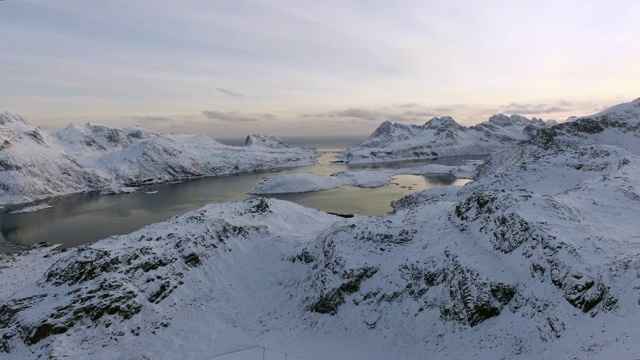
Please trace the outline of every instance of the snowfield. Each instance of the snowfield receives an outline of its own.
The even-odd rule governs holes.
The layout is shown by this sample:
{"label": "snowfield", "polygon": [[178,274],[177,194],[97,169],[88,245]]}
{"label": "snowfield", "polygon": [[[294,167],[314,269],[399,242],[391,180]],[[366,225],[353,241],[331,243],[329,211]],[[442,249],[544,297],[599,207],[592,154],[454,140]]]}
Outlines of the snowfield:
{"label": "snowfield", "polygon": [[475,175],[476,167],[482,162],[478,161],[469,161],[468,164],[460,166],[451,166],[432,164],[416,167],[386,170],[342,171],[329,176],[306,173],[299,173],[283,174],[268,179],[258,185],[253,189],[249,191],[249,194],[261,195],[267,194],[298,193],[331,189],[343,186],[354,186],[366,188],[374,188],[389,185],[394,176],[401,174],[419,175],[440,174],[449,174],[459,178],[471,178]]}
{"label": "snowfield", "polygon": [[382,216],[342,218],[280,200],[253,198],[241,202],[212,205],[139,230],[131,234],[107,238],[97,243],[63,251],[41,249],[0,256],[0,356],[4,359],[50,358],[135,359],[211,359],[262,358],[262,354],[277,359],[541,359],[630,359],[640,357],[638,319],[640,315],[640,162],[640,99],[597,114],[538,130],[532,139],[493,154],[478,169],[475,181],[462,187],[445,187],[415,193],[394,203],[394,212]]}
{"label": "snowfield", "polygon": [[0,204],[23,203],[45,198],[86,191],[117,192],[131,192],[134,187],[157,183],[178,181],[190,178],[225,175],[256,171],[263,171],[281,167],[313,164],[318,154],[314,151],[289,147],[276,137],[267,135],[248,135],[245,147],[224,145],[204,135],[192,134],[161,134],[138,128],[120,129],[89,123],[82,127],[71,125],[62,130],[50,133],[45,132],[16,115],[5,112],[0,114]]}
{"label": "snowfield", "polygon": [[40,205],[36,205],[24,207],[10,212],[12,214],[21,214],[25,213],[34,212],[50,208],[54,207],[53,206],[48,204],[38,204]]}

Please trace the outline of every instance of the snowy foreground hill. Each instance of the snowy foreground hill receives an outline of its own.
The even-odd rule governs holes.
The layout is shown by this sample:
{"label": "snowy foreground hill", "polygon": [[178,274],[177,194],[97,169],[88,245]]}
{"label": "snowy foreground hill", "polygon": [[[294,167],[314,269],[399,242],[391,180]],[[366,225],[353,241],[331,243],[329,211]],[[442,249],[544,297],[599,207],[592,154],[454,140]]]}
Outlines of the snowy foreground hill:
{"label": "snowy foreground hill", "polygon": [[204,135],[192,134],[159,134],[139,128],[120,129],[88,123],[83,127],[71,125],[62,130],[50,133],[45,132],[16,115],[5,112],[0,114],[0,203],[20,203],[58,195],[95,190],[110,192],[127,191],[127,187],[155,183],[175,181],[193,177],[214,176],[272,169],[278,167],[312,164],[315,160],[315,152],[297,148],[290,148],[276,137],[265,135],[252,135],[247,138],[247,146],[241,147],[224,145]]}
{"label": "snowy foreground hill", "polygon": [[519,141],[530,139],[535,133],[537,129],[555,124],[554,120],[546,122],[536,118],[530,119],[517,115],[508,116],[501,114],[496,114],[486,121],[474,126],[466,127],[459,124],[453,119],[447,116],[432,119],[421,126],[396,123],[385,121],[370,136],[361,143],[342,152],[339,157],[341,161],[352,163],[360,163],[442,157],[447,156],[488,154],[511,145]]}
{"label": "snowy foreground hill", "polygon": [[494,154],[478,169],[477,180],[463,187],[438,188],[410,195],[394,203],[394,212],[378,217],[341,218],[283,201],[252,198],[243,202],[212,205],[135,232],[62,252],[40,250],[0,257],[0,357],[8,359],[44,358],[141,359],[208,359],[234,351],[246,350],[216,359],[261,359],[260,346],[274,359],[341,359],[514,359],[627,359],[640,357],[638,321],[640,317],[640,172],[640,99],[599,113],[540,130],[531,140]]}

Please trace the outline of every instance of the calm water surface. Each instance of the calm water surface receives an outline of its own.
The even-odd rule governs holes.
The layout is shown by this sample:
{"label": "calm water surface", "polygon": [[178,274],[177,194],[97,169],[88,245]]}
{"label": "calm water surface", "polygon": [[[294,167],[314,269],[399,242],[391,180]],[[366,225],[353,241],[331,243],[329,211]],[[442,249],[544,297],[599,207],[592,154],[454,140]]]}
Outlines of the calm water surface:
{"label": "calm water surface", "polygon": [[[9,214],[16,208],[10,206],[0,209],[0,252],[15,251],[24,246],[40,242],[61,243],[66,247],[92,242],[113,235],[126,234],[152,223],[156,223],[201,207],[206,204],[242,200],[250,197],[246,193],[264,179],[288,172],[311,172],[322,176],[345,170],[388,169],[401,168],[432,163],[448,165],[457,165],[469,160],[482,159],[482,157],[458,157],[433,160],[360,165],[332,164],[339,149],[322,149],[329,151],[319,158],[317,165],[285,169],[280,172],[248,174],[193,180],[182,183],[152,186],[159,193],[153,194],[138,192],[130,194],[102,195],[95,193],[75,195],[46,201],[52,208],[24,214]],[[433,176],[398,175],[390,185],[374,189],[350,187],[298,194],[285,194],[270,196],[329,212],[347,214],[358,212],[371,215],[379,215],[391,210],[390,202],[416,191],[446,185],[463,185],[466,181],[447,176]]]}

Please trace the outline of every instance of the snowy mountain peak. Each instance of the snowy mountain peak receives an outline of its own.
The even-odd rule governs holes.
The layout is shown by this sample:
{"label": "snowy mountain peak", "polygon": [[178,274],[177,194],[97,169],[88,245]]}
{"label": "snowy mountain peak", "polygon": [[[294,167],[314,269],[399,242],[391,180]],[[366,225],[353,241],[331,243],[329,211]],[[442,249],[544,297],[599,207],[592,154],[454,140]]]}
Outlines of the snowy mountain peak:
{"label": "snowy mountain peak", "polygon": [[289,148],[289,145],[288,145],[278,137],[272,135],[258,134],[254,134],[252,135],[248,135],[245,141],[245,146],[257,146],[274,149]]}
{"label": "snowy mountain peak", "polygon": [[85,126],[85,130],[99,143],[103,146],[107,148],[112,147],[120,147],[129,145],[131,142],[127,135],[121,129],[110,127],[105,125],[88,123]]}
{"label": "snowy mountain peak", "polygon": [[613,106],[593,115],[577,117],[570,119],[574,121],[587,118],[596,118],[601,120],[618,121],[624,121],[632,124],[636,124],[640,123],[640,98],[628,103],[624,103]]}
{"label": "snowy mountain peak", "polygon": [[26,122],[18,115],[16,115],[8,111],[3,111],[5,112],[0,113],[0,125],[4,125],[7,123],[17,123],[26,124]]}
{"label": "snowy mountain peak", "polygon": [[416,126],[414,125],[407,125],[399,123],[395,123],[388,120],[386,120],[377,128],[365,142],[370,141],[382,137],[393,137],[397,136],[397,133],[411,132],[411,128]]}
{"label": "snowy mountain peak", "polygon": [[72,123],[69,123],[62,131],[76,132],[80,133],[84,133],[84,128]]}
{"label": "snowy mountain peak", "polygon": [[394,123],[388,120],[387,120],[380,124],[378,128],[376,128],[370,137],[370,138],[392,133],[394,128],[400,127],[402,125],[398,123]]}
{"label": "snowy mountain peak", "polygon": [[456,122],[452,117],[448,116],[444,116],[440,117],[435,117],[425,123],[423,126],[426,129],[463,129],[464,127]]}
{"label": "snowy mountain peak", "polygon": [[489,118],[488,122],[489,122],[498,126],[526,126],[530,124],[532,120],[531,121],[525,117],[520,115],[514,114],[510,116],[503,114],[495,114]]}
{"label": "snowy mountain peak", "polygon": [[[0,142],[7,142],[12,143],[25,139],[29,142],[34,141],[43,146],[49,146],[48,135],[40,129],[40,128],[25,121],[21,116],[6,111],[0,114]],[[0,166],[0,172],[2,169]]]}
{"label": "snowy mountain peak", "polygon": [[313,163],[317,153],[306,149],[290,148],[279,139],[267,136],[253,136],[250,142],[261,144],[254,147],[235,147],[223,145],[207,136],[196,134],[160,134],[134,127],[122,129],[89,123],[82,126],[70,125],[59,131],[48,133],[8,113],[3,113],[0,129],[0,198],[0,204],[28,202],[37,199],[72,193],[97,190],[109,192],[126,190],[126,187],[180,180],[193,177],[216,176]]}
{"label": "snowy mountain peak", "polygon": [[[401,124],[385,121],[375,130],[369,138],[359,144],[344,151],[340,156],[340,160],[351,163],[387,161],[450,156],[488,154],[500,148],[508,146],[518,141],[530,139],[538,128],[546,126],[542,120],[531,121],[518,115],[508,116],[499,114],[494,116],[489,120],[475,126],[467,127],[459,124],[449,116],[435,117],[421,126]],[[527,125],[533,126],[525,131]]]}
{"label": "snowy mountain peak", "polygon": [[535,137],[531,139],[532,143],[545,149],[565,149],[589,144],[613,146],[621,148],[635,154],[640,154],[640,144],[638,140],[640,136],[640,101],[635,101],[617,105],[593,115],[572,118],[563,123],[548,127],[537,132]]}
{"label": "snowy mountain peak", "polygon": [[159,134],[142,128],[136,127],[127,127],[122,129],[125,134],[126,134],[128,138],[133,139],[145,139],[147,138],[159,136]]}

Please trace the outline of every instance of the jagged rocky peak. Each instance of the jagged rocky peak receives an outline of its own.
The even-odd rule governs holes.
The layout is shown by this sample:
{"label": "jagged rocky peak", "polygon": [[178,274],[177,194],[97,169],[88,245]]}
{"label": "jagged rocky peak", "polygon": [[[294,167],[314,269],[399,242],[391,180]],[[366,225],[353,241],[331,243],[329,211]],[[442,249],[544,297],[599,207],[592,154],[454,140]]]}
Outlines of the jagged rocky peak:
{"label": "jagged rocky peak", "polygon": [[71,132],[84,133],[84,129],[76,124],[70,123],[62,130],[60,131]]}
{"label": "jagged rocky peak", "polygon": [[14,140],[25,138],[35,141],[40,145],[48,146],[47,135],[37,126],[29,123],[20,116],[11,113],[7,111],[2,112],[4,113],[0,113],[0,125],[2,125],[2,134],[5,141]]}
{"label": "jagged rocky peak", "polygon": [[565,122],[552,126],[548,126],[538,131],[531,142],[546,149],[550,147],[566,147],[572,143],[585,145],[585,141],[596,144],[621,147],[634,154],[640,154],[640,145],[637,140],[640,135],[640,98],[628,103],[619,104],[592,115],[568,118]]}
{"label": "jagged rocky peak", "polygon": [[395,123],[388,120],[385,120],[372,134],[369,138],[371,139],[374,138],[378,137],[391,135],[394,131],[394,129],[405,129],[409,126],[399,123]]}
{"label": "jagged rocky peak", "polygon": [[385,134],[389,132],[391,128],[395,125],[394,123],[388,120],[385,120],[384,122],[380,124],[378,128],[376,128],[376,129],[372,135],[374,136],[378,134]]}
{"label": "jagged rocky peak", "polygon": [[95,124],[88,122],[85,126],[86,131],[94,137],[97,141],[103,140],[107,142],[112,145],[125,145],[130,143],[129,139],[123,130],[105,125],[99,124]]}
{"label": "jagged rocky peak", "polygon": [[528,124],[524,127],[523,132],[529,139],[535,136],[537,131],[540,129],[557,124],[556,120],[551,120],[545,121],[539,118],[534,117],[528,121]]}
{"label": "jagged rocky peak", "polygon": [[435,117],[425,123],[423,126],[426,129],[451,129],[449,128],[458,129],[463,129],[464,127],[456,122],[452,117],[448,116],[443,116],[441,117]]}
{"label": "jagged rocky peak", "polygon": [[125,127],[127,128],[123,128],[123,132],[127,135],[128,138],[133,139],[144,139],[156,136],[158,136],[158,134],[154,132],[138,127]]}
{"label": "jagged rocky peak", "polygon": [[79,126],[75,124],[70,124],[62,130],[52,133],[60,139],[69,142],[85,142],[94,143],[99,142],[114,145],[125,145],[130,144],[132,140],[139,140],[157,136],[157,133],[138,127],[128,127],[120,129],[98,124],[87,123],[83,126]]}
{"label": "jagged rocky peak", "polygon": [[26,124],[26,121],[20,116],[12,113],[8,111],[3,111],[5,112],[0,113],[0,125],[3,125],[7,123],[19,123]]}
{"label": "jagged rocky peak", "polygon": [[106,151],[109,149],[118,149],[123,148],[131,144],[129,136],[119,129],[110,127],[105,125],[98,125],[90,123],[86,123],[83,127],[74,124],[70,124],[65,128],[59,131],[53,132],[52,135],[58,139],[65,146],[70,146],[78,151],[82,149],[91,148],[101,151]]}
{"label": "jagged rocky peak", "polygon": [[248,135],[245,141],[245,146],[257,146],[275,149],[284,148],[290,148],[284,141],[277,137],[272,135],[258,134],[254,134],[252,135]]}
{"label": "jagged rocky peak", "polygon": [[567,122],[590,118],[605,122],[612,121],[623,121],[632,124],[636,124],[640,123],[640,97],[628,103],[624,103],[613,106],[595,114],[587,116],[575,117],[568,119]]}
{"label": "jagged rocky peak", "polygon": [[503,114],[495,114],[489,118],[488,122],[495,125],[503,127],[508,126],[515,126],[513,125],[522,126],[526,126],[532,122],[528,119],[520,115],[514,114],[510,116]]}
{"label": "jagged rocky peak", "polygon": [[529,124],[523,129],[523,133],[527,135],[529,137],[533,137],[539,129],[544,127],[544,125],[540,126],[536,124]]}
{"label": "jagged rocky peak", "polygon": [[79,126],[75,124],[70,123],[63,129],[52,133],[53,136],[61,140],[68,142],[75,142],[79,141],[83,139],[87,136],[84,128]]}

